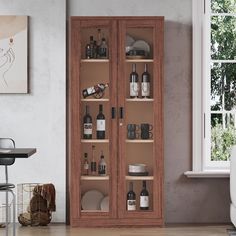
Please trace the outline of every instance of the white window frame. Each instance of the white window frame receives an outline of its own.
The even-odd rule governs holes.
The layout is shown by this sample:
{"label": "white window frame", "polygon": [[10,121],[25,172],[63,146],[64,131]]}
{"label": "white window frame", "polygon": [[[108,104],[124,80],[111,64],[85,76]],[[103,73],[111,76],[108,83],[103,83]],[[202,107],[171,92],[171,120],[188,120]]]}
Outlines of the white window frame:
{"label": "white window frame", "polygon": [[[210,145],[211,129],[205,129],[207,123],[210,127],[210,81],[203,78],[210,78],[210,53],[211,27],[210,23],[211,13],[211,0],[192,0],[193,40],[193,76],[192,87],[193,85],[192,94],[192,159],[192,171],[185,172],[185,175],[189,177],[229,177],[229,161],[211,161],[210,159],[211,155],[209,146],[206,145],[208,137],[208,145]],[[204,82],[202,81],[208,81],[207,84]]]}

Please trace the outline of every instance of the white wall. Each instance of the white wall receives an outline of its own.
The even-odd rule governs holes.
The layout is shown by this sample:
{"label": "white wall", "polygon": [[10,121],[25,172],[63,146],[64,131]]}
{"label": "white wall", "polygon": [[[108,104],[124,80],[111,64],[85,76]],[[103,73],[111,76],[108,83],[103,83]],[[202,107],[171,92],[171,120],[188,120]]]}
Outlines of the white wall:
{"label": "white wall", "polygon": [[165,16],[165,20],[169,21],[173,21],[189,24],[191,23],[191,4],[192,0],[130,0],[100,0],[99,2],[96,0],[68,0],[68,15],[71,16],[125,16]]}
{"label": "white wall", "polygon": [[15,183],[25,183],[29,182],[38,183],[47,183],[51,182],[55,185],[57,194],[57,211],[53,216],[53,220],[61,222],[65,220],[65,162],[66,158],[65,151],[65,119],[66,115],[65,110],[66,78],[65,74],[66,60],[65,48],[66,28],[66,5],[65,0],[49,0],[45,1],[39,0],[0,0],[0,15],[29,15],[29,21],[29,94],[0,94],[0,137],[12,137],[15,141],[17,147],[37,147],[37,153],[28,159],[17,160],[15,164],[9,170],[9,179]]}
{"label": "white wall", "polygon": [[[39,152],[27,160],[18,160],[14,166],[10,168],[10,179],[17,183],[29,182],[54,183],[57,191],[57,212],[53,216],[54,221],[64,221],[65,217],[65,162],[66,158],[65,151],[65,98],[66,80],[65,71],[66,59],[65,48],[66,0],[0,0],[0,15],[8,14],[26,15],[30,16],[29,52],[29,71],[30,93],[26,95],[0,95],[0,137],[10,137],[14,138],[18,147],[36,147]],[[229,222],[229,193],[228,180],[191,180],[183,176],[183,172],[191,169],[191,74],[192,70],[191,59],[191,4],[192,0],[68,0],[68,6],[67,11],[68,15],[89,16],[118,16],[127,15],[132,16],[165,15],[165,40],[164,117],[165,125],[164,129],[165,139],[165,212],[166,222]]]}

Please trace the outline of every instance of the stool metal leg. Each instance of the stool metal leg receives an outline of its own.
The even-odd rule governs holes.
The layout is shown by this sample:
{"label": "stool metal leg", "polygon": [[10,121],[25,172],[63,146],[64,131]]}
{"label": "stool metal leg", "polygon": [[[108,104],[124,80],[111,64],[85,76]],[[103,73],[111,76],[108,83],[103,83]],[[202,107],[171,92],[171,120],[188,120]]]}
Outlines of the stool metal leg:
{"label": "stool metal leg", "polygon": [[17,235],[16,234],[16,221],[15,223],[16,215],[16,197],[13,191],[11,190],[9,191],[12,193],[13,199],[13,236]]}
{"label": "stool metal leg", "polygon": [[8,195],[8,190],[6,190],[6,232],[5,230],[6,236],[8,236],[9,226],[9,217],[8,215],[9,211],[8,213],[9,201],[8,197],[9,193]]}
{"label": "stool metal leg", "polygon": [[11,192],[13,199],[13,236],[17,235],[16,234],[16,221],[15,223],[16,215],[16,196],[13,191],[9,189],[9,190],[4,191],[6,192],[6,214],[5,212],[6,218],[6,226],[5,235],[8,236],[9,234],[9,222],[10,224],[9,217],[9,197],[8,199],[9,193],[7,192]]}

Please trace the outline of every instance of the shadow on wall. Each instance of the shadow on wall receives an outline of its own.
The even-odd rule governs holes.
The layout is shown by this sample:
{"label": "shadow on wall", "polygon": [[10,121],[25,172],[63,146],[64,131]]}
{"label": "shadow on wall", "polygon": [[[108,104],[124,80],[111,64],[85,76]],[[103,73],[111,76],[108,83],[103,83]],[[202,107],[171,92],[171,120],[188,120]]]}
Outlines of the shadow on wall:
{"label": "shadow on wall", "polygon": [[192,90],[192,25],[186,25],[171,21],[165,21],[165,46],[164,55],[165,59],[164,70],[164,138],[165,144],[164,148],[165,168],[165,223],[209,223],[230,222],[229,215],[229,206],[230,202],[229,191],[229,179],[189,179],[182,174],[192,168]]}

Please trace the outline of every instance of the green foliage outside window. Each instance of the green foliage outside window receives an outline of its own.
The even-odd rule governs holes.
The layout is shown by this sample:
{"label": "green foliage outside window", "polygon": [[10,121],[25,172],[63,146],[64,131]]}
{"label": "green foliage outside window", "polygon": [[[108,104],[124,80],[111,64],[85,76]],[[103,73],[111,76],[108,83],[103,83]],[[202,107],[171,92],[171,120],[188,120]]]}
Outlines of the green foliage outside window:
{"label": "green foliage outside window", "polygon": [[[228,161],[230,158],[230,152],[232,145],[236,145],[236,130],[234,120],[227,123],[227,120],[223,121],[221,111],[231,111],[236,109],[236,63],[216,63],[218,62],[212,64],[211,73],[211,111],[220,111],[216,114],[212,114],[211,125],[211,160],[216,161]],[[236,17],[232,16],[225,16],[211,16],[211,60],[236,60]],[[211,5],[212,13],[236,13],[236,0],[211,0]],[[225,122],[224,127],[223,129],[223,122]]]}
{"label": "green foliage outside window", "polygon": [[216,124],[211,130],[211,136],[212,140],[211,145],[211,160],[214,161],[226,161],[230,160],[230,153],[232,145],[235,145],[236,143],[236,129],[233,125],[229,125],[227,128],[223,129],[222,125],[216,122]]}
{"label": "green foliage outside window", "polygon": [[211,8],[213,13],[235,13],[236,11],[236,1],[234,0],[211,0]]}

